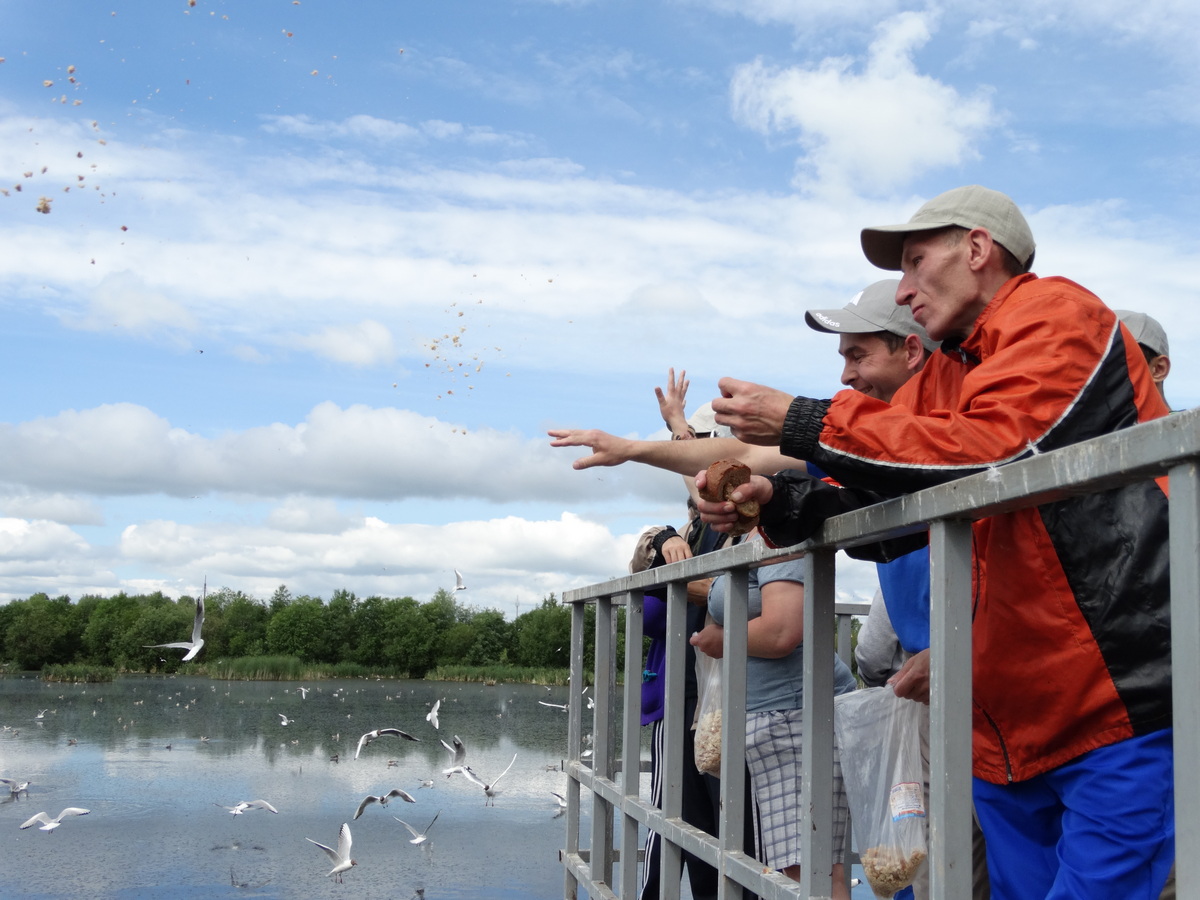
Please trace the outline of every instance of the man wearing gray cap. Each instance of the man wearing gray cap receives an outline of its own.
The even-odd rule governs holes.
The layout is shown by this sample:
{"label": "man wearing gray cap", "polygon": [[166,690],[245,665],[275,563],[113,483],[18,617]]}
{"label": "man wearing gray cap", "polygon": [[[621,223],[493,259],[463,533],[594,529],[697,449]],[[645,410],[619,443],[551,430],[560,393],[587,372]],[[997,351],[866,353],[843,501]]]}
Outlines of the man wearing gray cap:
{"label": "man wearing gray cap", "polygon": [[1116,314],[1129,331],[1141,349],[1151,373],[1152,378],[1165,402],[1165,393],[1164,384],[1170,370],[1169,346],[1166,332],[1158,321],[1145,313],[1128,310],[1116,310]]}
{"label": "man wearing gray cap", "polygon": [[[1163,478],[990,517],[974,525],[973,648],[973,753],[976,807],[987,839],[992,892],[996,898],[1122,898],[1158,895],[1174,857],[1174,837],[1166,482]],[[1040,278],[1029,272],[1036,246],[1025,218],[1009,197],[977,185],[935,196],[905,224],[863,229],[861,246],[871,263],[903,272],[895,302],[906,306],[943,349],[886,404],[843,390],[831,400],[795,397],[734,379],[722,379],[713,411],[738,437],[814,463],[848,486],[890,493],[915,491],[1124,428],[1169,413],[1143,359],[1113,312],[1085,288],[1063,278]],[[813,523],[795,521],[788,477],[754,478],[731,498],[763,503],[763,532],[778,545]],[[730,522],[731,504],[701,504],[708,522]]]}

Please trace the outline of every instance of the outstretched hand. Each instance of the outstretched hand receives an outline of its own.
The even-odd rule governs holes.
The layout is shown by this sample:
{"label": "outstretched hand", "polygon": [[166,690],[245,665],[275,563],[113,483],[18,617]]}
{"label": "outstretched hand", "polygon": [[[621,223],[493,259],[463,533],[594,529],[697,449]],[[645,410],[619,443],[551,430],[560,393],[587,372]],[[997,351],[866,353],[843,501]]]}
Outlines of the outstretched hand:
{"label": "outstretched hand", "polygon": [[726,377],[717,382],[722,396],[711,401],[717,423],[731,427],[734,436],[746,443],[767,446],[778,446],[781,440],[784,421],[794,397],[784,392],[749,382]]}
{"label": "outstretched hand", "polygon": [[574,446],[587,446],[593,450],[592,455],[575,460],[572,465],[574,469],[580,470],[596,466],[614,466],[629,461],[628,449],[632,442],[600,430],[593,429],[585,430],[558,429],[546,432],[552,437],[551,446],[557,447]]}
{"label": "outstretched hand", "polygon": [[686,378],[686,371],[681,369],[677,381],[673,368],[669,368],[666,392],[660,387],[656,386],[654,390],[664,423],[673,434],[679,434],[687,431],[687,422],[685,412],[685,406],[686,396],[690,383]]}
{"label": "outstretched hand", "polygon": [[[701,520],[713,527],[715,531],[727,532],[738,522],[739,516],[735,504],[755,499],[761,505],[767,503],[773,496],[773,485],[765,476],[753,475],[748,482],[738,487],[731,495],[729,500],[716,502],[699,499],[697,505]],[[707,470],[702,470],[697,475],[695,481],[698,491],[702,493],[707,483]]]}

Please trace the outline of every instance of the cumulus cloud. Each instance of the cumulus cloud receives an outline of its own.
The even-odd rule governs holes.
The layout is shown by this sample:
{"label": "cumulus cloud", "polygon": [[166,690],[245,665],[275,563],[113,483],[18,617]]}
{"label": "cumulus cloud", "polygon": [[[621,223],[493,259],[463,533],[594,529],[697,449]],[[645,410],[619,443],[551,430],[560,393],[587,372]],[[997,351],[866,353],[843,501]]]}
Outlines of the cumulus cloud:
{"label": "cumulus cloud", "polygon": [[974,155],[977,141],[996,123],[998,117],[984,91],[965,98],[956,89],[918,71],[913,56],[930,39],[930,16],[905,12],[881,24],[860,71],[851,57],[829,57],[815,66],[774,67],[758,59],[737,69],[731,85],[732,114],[744,125],[766,134],[793,134],[805,153],[798,162],[797,185],[803,188],[887,190],[909,182],[918,175],[937,168],[957,165]]}
{"label": "cumulus cloud", "polygon": [[104,525],[104,515],[100,506],[92,499],[58,493],[48,494],[16,493],[6,496],[0,496],[0,509],[6,515],[20,519],[45,520],[66,525]]}
{"label": "cumulus cloud", "polygon": [[396,347],[390,330],[382,323],[372,320],[364,320],[358,323],[342,326],[330,326],[315,334],[282,339],[284,344],[308,349],[318,356],[357,367],[373,366],[392,362],[396,356]]}
{"label": "cumulus cloud", "polygon": [[191,332],[196,326],[196,321],[183,305],[167,296],[164,292],[148,287],[140,277],[132,272],[124,271],[108,275],[84,298],[85,308],[80,315],[67,313],[62,316],[63,323],[70,327],[94,331],[118,328],[133,336],[152,336],[161,332]]}
{"label": "cumulus cloud", "polygon": [[[412,411],[356,405],[344,408],[327,401],[313,408],[304,421],[291,425],[276,423],[208,438],[181,429],[142,406],[124,403],[70,411],[20,424],[0,424],[0,454],[6,461],[5,481],[26,489],[103,495],[165,495],[185,498],[216,491],[254,497],[288,496],[362,498],[377,500],[472,498],[497,503],[582,499],[594,488],[570,468],[571,456],[538,439],[486,428],[469,431]],[[610,476],[611,490],[661,496],[662,481],[650,481],[640,466]],[[284,521],[314,515],[311,508],[279,512]]]}

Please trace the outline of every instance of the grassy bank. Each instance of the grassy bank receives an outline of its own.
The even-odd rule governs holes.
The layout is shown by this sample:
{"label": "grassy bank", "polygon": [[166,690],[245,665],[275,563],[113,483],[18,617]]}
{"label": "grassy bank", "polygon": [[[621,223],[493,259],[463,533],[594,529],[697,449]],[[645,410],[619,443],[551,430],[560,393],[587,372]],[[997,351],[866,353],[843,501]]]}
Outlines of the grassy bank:
{"label": "grassy bank", "polygon": [[469,682],[479,682],[491,684],[506,683],[527,683],[549,685],[567,685],[569,680],[569,668],[536,668],[505,665],[488,665],[486,666],[439,666],[425,676],[430,680]]}
{"label": "grassy bank", "polygon": [[116,671],[113,667],[98,666],[83,664],[49,664],[43,667],[41,674],[42,679],[49,682],[86,683],[97,683],[112,682],[116,675]]}

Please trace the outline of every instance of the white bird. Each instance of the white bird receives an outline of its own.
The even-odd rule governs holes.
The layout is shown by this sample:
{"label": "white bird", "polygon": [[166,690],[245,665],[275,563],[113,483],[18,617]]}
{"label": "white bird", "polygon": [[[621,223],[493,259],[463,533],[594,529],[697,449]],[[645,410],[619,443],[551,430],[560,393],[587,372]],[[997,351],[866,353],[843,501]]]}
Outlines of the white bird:
{"label": "white bird", "polygon": [[466,748],[460,738],[456,735],[453,740],[453,745],[447,743],[444,739],[440,741],[444,748],[451,754],[450,768],[443,770],[443,774],[450,776],[456,771],[460,770],[465,766],[466,756]]}
{"label": "white bird", "polygon": [[382,806],[386,806],[391,798],[398,797],[402,798],[405,802],[412,803],[416,802],[415,798],[407,792],[398,788],[394,788],[386,794],[377,796],[373,795],[369,795],[362,800],[353,818],[356,820],[361,816],[368,805],[378,802]]}
{"label": "white bird", "polygon": [[427,834],[440,815],[440,810],[424,830],[420,832],[403,820],[398,817],[393,817],[404,826],[413,836],[409,842],[415,845],[419,845],[427,840]]}
{"label": "white bird", "polygon": [[396,728],[384,728],[375,730],[365,733],[360,737],[355,754],[355,759],[357,759],[363,748],[368,744],[377,738],[384,735],[392,735],[400,737],[406,740],[418,742],[420,739]]}
{"label": "white bird", "polygon": [[227,810],[233,815],[240,815],[249,809],[264,809],[272,813],[278,814],[278,810],[267,801],[259,799],[251,801],[241,801],[233,807],[226,806],[214,803],[215,805]]}
{"label": "white bird", "polygon": [[561,794],[553,791],[551,791],[552,796],[556,798],[557,806],[564,808],[567,806],[567,801],[565,797]]}
{"label": "white bird", "polygon": [[491,783],[486,783],[475,774],[469,767],[465,767],[463,773],[469,780],[483,787],[485,794],[485,805],[494,805],[495,797],[500,793],[495,787],[504,776],[510,770],[516,759],[516,753],[514,756],[508,767]]}
{"label": "white bird", "polygon": [[431,710],[426,716],[426,721],[430,722],[436,730],[439,728],[439,720],[438,715],[441,703],[441,699],[438,699],[433,705]]}
{"label": "white bird", "polygon": [[39,830],[50,832],[57,828],[61,823],[64,817],[87,815],[91,810],[73,807],[63,809],[55,818],[50,818],[46,812],[39,812],[21,825],[20,829],[26,829],[38,823],[42,823]]}
{"label": "white bird", "polygon": [[284,714],[278,713],[281,719],[281,726],[286,726],[294,722],[294,719],[290,719]]}
{"label": "white bird", "polygon": [[204,643],[201,633],[204,617],[204,593],[197,601],[191,641],[177,642],[143,646],[147,648],[173,648],[186,649],[189,651],[182,657],[182,661],[189,661],[196,657],[202,648]]}
{"label": "white bird", "polygon": [[29,781],[19,782],[13,779],[5,778],[0,778],[0,784],[4,784],[8,786],[10,792],[14,797],[23,791],[28,794]]}
{"label": "white bird", "polygon": [[455,591],[462,590],[466,589],[461,573],[456,569],[453,571],[455,572],[456,582]]}
{"label": "white bird", "polygon": [[335,881],[343,882],[342,874],[358,863],[350,857],[352,839],[349,824],[344,822],[339,831],[338,847],[336,851],[332,848],[311,839],[305,839],[314,844],[324,851],[334,863],[334,867],[328,872],[326,877],[336,876]]}
{"label": "white bird", "polygon": [[564,713],[568,711],[568,704],[557,704],[539,700],[538,703],[541,705],[553,708],[561,709]]}
{"label": "white bird", "polygon": [[310,689],[306,687],[299,687],[298,690],[302,696],[302,700],[307,698],[307,694]]}
{"label": "white bird", "polygon": [[36,715],[35,718],[40,720],[44,718],[45,714],[50,710],[48,708],[40,710]]}

